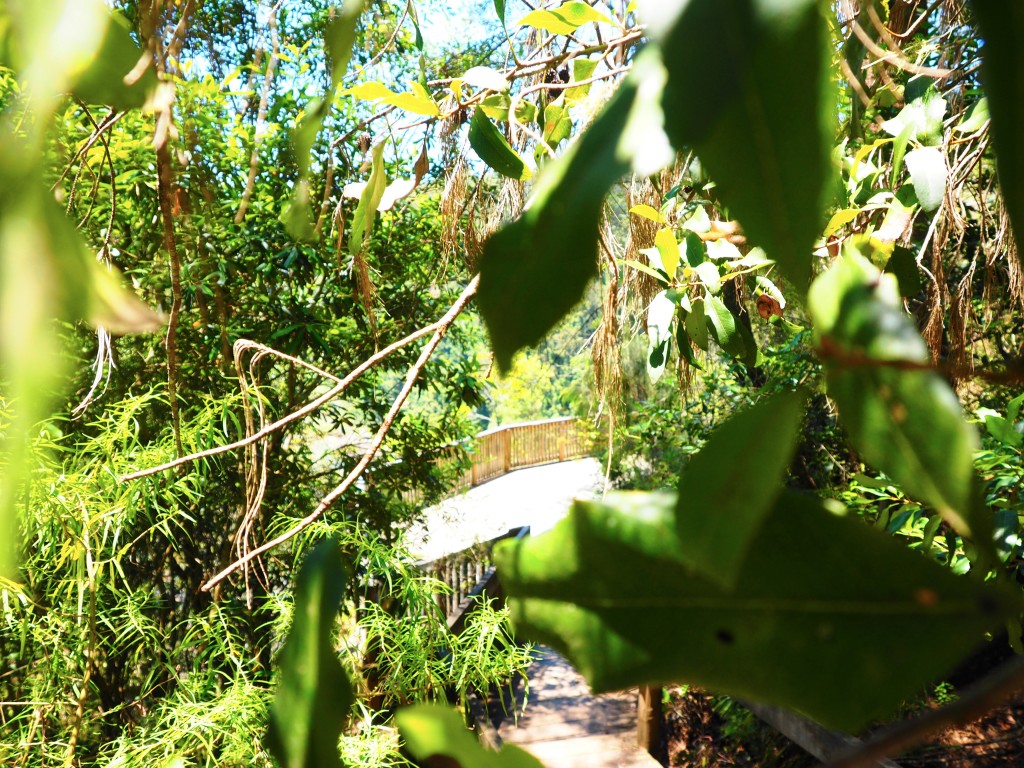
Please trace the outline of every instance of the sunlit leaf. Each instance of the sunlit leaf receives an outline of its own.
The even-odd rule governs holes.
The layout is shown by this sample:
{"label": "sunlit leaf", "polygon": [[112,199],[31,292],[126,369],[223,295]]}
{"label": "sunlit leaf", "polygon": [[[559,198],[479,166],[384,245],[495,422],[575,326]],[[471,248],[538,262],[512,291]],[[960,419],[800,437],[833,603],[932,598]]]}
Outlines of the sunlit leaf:
{"label": "sunlit leaf", "polygon": [[[832,171],[830,152],[833,138],[828,34],[816,0],[781,0],[771,3],[748,0],[692,0],[688,2],[650,3],[641,6],[670,74],[664,92],[665,129],[677,149],[692,147],[717,185],[717,193],[753,244],[760,245],[793,283],[802,288],[809,280],[812,246],[821,229],[823,205]],[[714,87],[698,74],[712,61],[716,62]]]}
{"label": "sunlit leaf", "polygon": [[943,119],[947,108],[945,99],[935,89],[928,89],[924,95],[907,104],[896,117],[882,123],[881,127],[892,136],[906,135],[911,141],[927,145],[941,144]]}
{"label": "sunlit leaf", "polygon": [[676,311],[676,304],[667,295],[667,291],[661,291],[653,299],[647,310],[647,333],[649,338],[648,357],[648,374],[652,383],[656,382],[664,372],[667,360],[670,341],[672,337],[671,327]]}
{"label": "sunlit leaf", "polygon": [[512,744],[503,744],[500,750],[496,752],[484,748],[467,728],[459,714],[448,706],[420,704],[401,709],[394,717],[405,745],[415,759],[425,765],[434,765],[427,760],[436,756],[449,758],[462,768],[544,768],[538,760],[520,747]]}
{"label": "sunlit leaf", "polygon": [[685,326],[687,334],[692,341],[703,351],[708,351],[708,343],[709,337],[705,305],[704,299],[697,299],[692,302],[691,310],[687,315],[685,321]]}
{"label": "sunlit leaf", "polygon": [[678,244],[672,231],[670,228],[665,227],[658,230],[655,237],[655,245],[661,257],[662,265],[667,276],[671,281],[675,276],[680,257]]}
{"label": "sunlit leaf", "polygon": [[496,70],[488,67],[481,66],[477,66],[469,69],[462,75],[461,80],[467,84],[479,88],[487,89],[498,92],[503,92],[508,90],[509,84],[504,75]]}
{"label": "sunlit leaf", "polygon": [[953,130],[962,133],[974,133],[982,129],[990,121],[990,116],[987,97],[982,97],[972,105],[963,119]]}
{"label": "sunlit leaf", "polygon": [[497,547],[496,560],[508,595],[518,638],[544,642],[565,653],[597,692],[636,685],[681,682],[795,709],[830,727],[857,730],[873,719],[893,712],[901,703],[944,674],[1007,616],[1019,610],[1019,599],[974,579],[963,578],[854,518],[837,516],[810,497],[783,492],[765,517],[731,590],[717,586],[688,568],[675,527],[675,494],[611,494],[606,503],[576,502],[567,517],[546,534]]}
{"label": "sunlit leaf", "polygon": [[945,157],[940,148],[936,147],[923,147],[907,153],[905,157],[905,162],[910,174],[916,196],[921,205],[923,210],[930,212],[935,210],[941,205],[945,195],[947,176]]}
{"label": "sunlit leaf", "polygon": [[526,180],[532,177],[532,172],[519,155],[510,145],[502,134],[486,115],[483,110],[477,109],[474,113],[470,124],[469,137],[470,145],[479,157],[491,168],[506,177],[518,180]]}
{"label": "sunlit leaf", "polygon": [[610,19],[604,14],[587,4],[578,0],[571,0],[554,9],[548,10],[533,10],[520,20],[520,26],[526,25],[545,30],[551,34],[562,35],[572,34],[580,26],[588,22],[597,21],[611,23]]}
{"label": "sunlit leaf", "polygon": [[293,624],[280,655],[280,678],[270,713],[270,724],[267,736],[268,749],[283,768],[342,768],[338,742],[354,700],[351,685],[333,646],[333,633],[347,578],[339,546],[332,540],[320,544],[307,556],[297,579]]}
{"label": "sunlit leaf", "polygon": [[388,183],[383,162],[384,142],[380,142],[373,148],[371,173],[366,186],[361,192],[358,205],[353,216],[351,229],[349,237],[349,252],[354,255],[365,249],[371,236],[376,214]]}
{"label": "sunlit leaf", "polygon": [[119,274],[115,271],[102,265],[88,254],[83,254],[89,266],[88,271],[91,281],[86,319],[94,326],[103,328],[115,335],[158,331],[165,325],[166,319],[162,314],[155,311],[138,299],[124,284]]}
{"label": "sunlit leaf", "polygon": [[438,116],[440,111],[436,104],[422,86],[417,83],[411,84],[412,92],[396,93],[377,81],[369,81],[355,86],[343,92],[360,100],[375,101],[381,101],[412,113],[433,117]]}
{"label": "sunlit leaf", "polygon": [[630,213],[655,222],[665,224],[665,217],[656,209],[650,206],[643,204],[639,204],[629,208]]}

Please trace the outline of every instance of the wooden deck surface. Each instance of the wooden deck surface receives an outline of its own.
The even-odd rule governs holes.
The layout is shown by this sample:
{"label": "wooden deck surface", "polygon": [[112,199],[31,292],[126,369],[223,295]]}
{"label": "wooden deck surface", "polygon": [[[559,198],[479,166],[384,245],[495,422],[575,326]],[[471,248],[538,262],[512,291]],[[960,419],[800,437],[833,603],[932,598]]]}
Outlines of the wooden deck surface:
{"label": "wooden deck surface", "polygon": [[538,646],[536,659],[529,669],[529,692],[526,706],[517,723],[507,720],[500,725],[499,734],[503,741],[519,745],[540,759],[547,768],[657,768],[660,764],[644,750],[637,749],[637,691],[592,695],[584,680],[565,659],[550,649]]}

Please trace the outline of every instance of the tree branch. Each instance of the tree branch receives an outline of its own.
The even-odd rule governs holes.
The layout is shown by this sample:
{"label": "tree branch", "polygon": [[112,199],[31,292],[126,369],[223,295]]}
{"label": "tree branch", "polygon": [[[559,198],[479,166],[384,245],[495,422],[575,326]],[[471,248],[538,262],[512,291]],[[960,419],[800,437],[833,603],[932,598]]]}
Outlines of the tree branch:
{"label": "tree branch", "polygon": [[208,591],[232,573],[266,552],[286,542],[310,526],[323,515],[365,470],[380,448],[401,409],[412,390],[422,370],[454,321],[461,313],[475,294],[479,284],[479,274],[472,279],[458,299],[441,319],[433,325],[434,334],[425,345],[418,359],[409,370],[402,388],[382,422],[370,445],[355,466],[338,486],[324,497],[315,510],[284,533],[248,553],[207,581],[201,588]]}

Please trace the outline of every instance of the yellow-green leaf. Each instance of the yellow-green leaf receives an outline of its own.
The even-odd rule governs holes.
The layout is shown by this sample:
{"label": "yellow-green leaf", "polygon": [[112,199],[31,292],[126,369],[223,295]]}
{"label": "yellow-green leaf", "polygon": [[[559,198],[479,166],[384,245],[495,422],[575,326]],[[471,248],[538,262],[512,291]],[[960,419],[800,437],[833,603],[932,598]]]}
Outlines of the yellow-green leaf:
{"label": "yellow-green leaf", "polygon": [[519,25],[526,25],[545,30],[551,34],[564,35],[572,34],[579,26],[592,21],[612,23],[608,17],[587,4],[578,0],[573,0],[562,4],[559,8],[552,10],[534,10],[520,20]]}

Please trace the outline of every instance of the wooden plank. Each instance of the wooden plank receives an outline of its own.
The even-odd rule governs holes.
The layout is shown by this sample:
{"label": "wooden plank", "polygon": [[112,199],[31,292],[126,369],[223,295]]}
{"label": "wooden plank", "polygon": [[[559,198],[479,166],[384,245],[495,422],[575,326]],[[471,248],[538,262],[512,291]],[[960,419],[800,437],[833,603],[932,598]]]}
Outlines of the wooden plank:
{"label": "wooden plank", "polygon": [[660,748],[661,743],[663,714],[662,707],[662,689],[646,686],[639,688],[636,719],[637,725],[637,747],[652,753],[657,752]]}
{"label": "wooden plank", "polygon": [[[791,711],[764,704],[742,701],[745,706],[761,719],[822,762],[828,762],[860,744],[860,740],[847,734],[827,729],[820,725]],[[893,761],[885,760],[875,764],[879,768],[901,768]]]}

